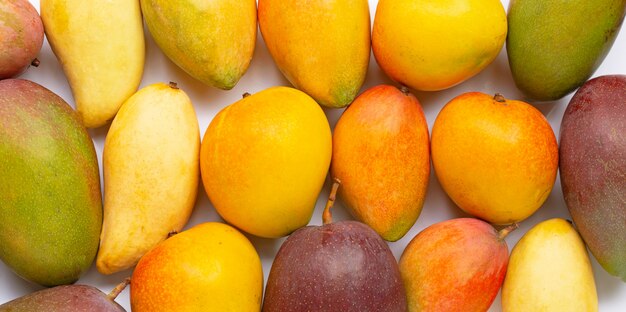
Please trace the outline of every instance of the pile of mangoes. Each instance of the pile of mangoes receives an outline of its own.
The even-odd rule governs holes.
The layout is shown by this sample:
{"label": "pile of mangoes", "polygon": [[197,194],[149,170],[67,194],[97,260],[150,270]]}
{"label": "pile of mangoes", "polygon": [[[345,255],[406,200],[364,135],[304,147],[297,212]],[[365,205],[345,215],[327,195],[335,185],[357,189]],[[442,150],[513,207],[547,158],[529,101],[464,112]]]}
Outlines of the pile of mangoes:
{"label": "pile of mangoes", "polygon": [[[130,282],[130,307],[136,311],[488,311],[500,290],[502,311],[598,311],[598,297],[587,247],[606,271],[626,282],[626,74],[590,78],[613,46],[626,12],[625,0],[510,0],[507,12],[499,0],[325,0],[107,0],[40,0],[38,12],[27,0],[0,0],[0,259],[21,278],[47,288],[0,305],[0,311],[126,311],[113,300]],[[157,46],[174,64],[207,88],[232,89],[245,74],[254,56],[258,28],[276,66],[293,87],[275,86],[244,97],[215,114],[202,136],[192,99],[176,82],[154,82],[140,89],[146,60],[144,24]],[[449,89],[477,75],[495,60],[505,44],[512,78],[526,99],[514,100],[497,93],[467,92],[452,98],[438,114],[430,132],[418,95]],[[429,225],[409,242],[398,261],[387,244],[402,239],[415,225],[425,205],[432,166],[443,191],[466,215]],[[43,44],[44,34],[71,87],[73,105],[40,84],[17,77],[31,66],[46,66],[37,59]],[[559,169],[563,195],[573,221],[556,218],[542,221],[527,231],[510,253],[505,238],[545,203],[554,186]],[[92,286],[74,285],[94,263],[101,275],[132,269],[132,275],[107,295]],[[546,117],[531,102],[559,100],[576,90],[562,118],[559,142]],[[268,239],[286,238],[275,256],[266,282],[260,255],[247,235]],[[205,222],[185,230],[202,188],[223,222]],[[397,84],[365,87],[371,51],[382,71]],[[319,226],[310,225],[316,202],[325,184],[332,187]],[[332,221],[332,208],[338,198],[356,220]],[[102,128],[106,133],[100,164],[89,128]],[[332,129],[324,110],[345,109]],[[370,5],[376,5],[375,17],[370,21]]]}

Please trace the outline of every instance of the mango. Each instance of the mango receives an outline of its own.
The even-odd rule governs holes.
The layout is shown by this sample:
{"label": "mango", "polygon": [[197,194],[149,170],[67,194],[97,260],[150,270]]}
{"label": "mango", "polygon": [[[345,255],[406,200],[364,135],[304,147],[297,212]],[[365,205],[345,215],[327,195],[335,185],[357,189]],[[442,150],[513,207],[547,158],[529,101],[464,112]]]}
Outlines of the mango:
{"label": "mango", "polygon": [[106,274],[111,274],[134,266],[145,253],[167,238],[170,233],[180,231],[188,221],[195,204],[199,179],[199,160],[200,138],[198,122],[192,103],[186,93],[172,84],[155,83],[140,90],[125,102],[113,122],[106,137],[103,153],[104,191],[104,219],[101,238],[101,244],[96,262],[99,272]]}
{"label": "mango", "polygon": [[0,81],[0,161],[0,251],[0,258],[16,273],[25,279],[44,286],[51,286],[74,283],[90,267],[97,251],[102,220],[102,208],[98,165],[94,144],[72,108],[58,96],[44,87],[30,81],[9,79]]}
{"label": "mango", "polygon": [[504,239],[509,232],[517,227],[516,225],[497,231],[486,222],[471,218],[459,218],[433,224],[416,235],[406,247],[400,259],[400,270],[407,292],[409,311],[487,311],[492,304],[503,282],[506,273],[509,257],[507,244]]}
{"label": "mango", "polygon": [[68,0],[41,0],[40,9],[46,35],[52,49],[62,66],[70,85],[78,113],[87,128],[101,127],[111,121],[124,101],[136,91],[141,81],[145,59],[145,47],[142,18],[139,3],[135,1],[120,0],[100,1]]}
{"label": "mango", "polygon": [[322,106],[339,108],[347,106],[354,100],[365,80],[370,56],[370,20],[368,0],[341,0],[317,1],[297,0],[293,1],[273,0],[259,0],[259,23],[261,32],[269,51],[280,70],[293,85],[311,96]]}
{"label": "mango", "polygon": [[531,105],[521,101],[509,100],[498,94],[491,96],[477,92],[470,92],[458,96],[445,105],[438,115],[433,126],[431,142],[433,165],[437,176],[444,190],[461,209],[474,216],[495,224],[510,224],[526,219],[542,206],[550,193],[554,184],[558,168],[558,147],[554,133],[550,125],[541,112]]}
{"label": "mango", "polygon": [[587,82],[579,89],[571,100],[564,114],[561,125],[560,166],[560,177],[565,201],[579,232],[592,253],[605,270],[611,274],[619,277],[626,282],[626,202],[625,198],[626,184],[626,75],[609,75],[595,78]]}
{"label": "mango", "polygon": [[152,312],[165,311],[260,311],[263,291],[263,275],[261,261],[254,247],[245,236],[232,227],[221,223],[211,222],[198,225],[190,229],[175,235],[158,245],[142,258],[133,272],[131,285],[130,300],[132,310],[137,312],[146,311]]}
{"label": "mango", "polygon": [[382,85],[372,88],[363,93],[344,111],[335,127],[333,135],[333,154],[331,164],[331,176],[341,182],[339,194],[348,208],[355,217],[371,227],[387,241],[396,241],[403,237],[416,221],[423,207],[430,173],[430,148],[427,122],[418,99],[406,90],[387,85]]}
{"label": "mango", "polygon": [[546,101],[560,99],[582,85],[598,68],[611,48],[619,31],[626,12],[626,0],[582,0],[560,1],[528,0],[510,0],[508,14],[509,34],[507,40],[507,49],[508,59],[515,83],[520,90],[531,99]]}
{"label": "mango", "polygon": [[392,79],[411,88],[424,91],[434,91],[446,89],[461,83],[480,72],[496,58],[503,46],[507,35],[507,22],[504,8],[500,0],[379,0],[377,6],[372,33],[372,47],[375,58],[382,70]]}
{"label": "mango", "polygon": [[255,0],[222,0],[218,1],[206,0],[202,1],[194,0],[171,1],[167,0],[141,0],[141,7],[149,30],[156,43],[167,57],[192,77],[207,85],[226,90],[232,89],[247,70],[253,55],[255,47],[257,30],[257,13]]}
{"label": "mango", "polygon": [[565,220],[556,218],[544,221],[536,225],[525,234],[512,250],[502,291],[502,312],[529,311],[598,311],[598,304],[594,276],[584,243],[572,225]]}
{"label": "mango", "polygon": [[248,233],[267,238],[282,237],[308,224],[328,171],[332,154],[331,130],[325,115],[321,108],[311,97],[296,89],[285,87],[272,87],[231,104],[219,112],[210,123],[205,133],[201,148],[201,172],[205,191],[218,213],[229,223]]}
{"label": "mango", "polygon": [[4,79],[14,77],[26,70],[31,63],[37,65],[36,58],[43,44],[44,31],[42,22],[35,8],[26,0],[1,0],[0,6],[0,79]]}

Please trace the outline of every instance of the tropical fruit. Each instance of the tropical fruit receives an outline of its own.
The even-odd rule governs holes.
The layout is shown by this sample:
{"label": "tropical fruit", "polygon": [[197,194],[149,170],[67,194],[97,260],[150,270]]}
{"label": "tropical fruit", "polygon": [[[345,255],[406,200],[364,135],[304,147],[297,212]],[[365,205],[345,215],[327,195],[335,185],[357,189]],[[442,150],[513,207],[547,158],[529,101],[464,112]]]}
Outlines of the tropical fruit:
{"label": "tropical fruit", "polygon": [[24,71],[30,64],[38,65],[36,58],[43,44],[44,31],[42,22],[35,8],[26,0],[0,0],[0,37],[0,79],[15,77]]}

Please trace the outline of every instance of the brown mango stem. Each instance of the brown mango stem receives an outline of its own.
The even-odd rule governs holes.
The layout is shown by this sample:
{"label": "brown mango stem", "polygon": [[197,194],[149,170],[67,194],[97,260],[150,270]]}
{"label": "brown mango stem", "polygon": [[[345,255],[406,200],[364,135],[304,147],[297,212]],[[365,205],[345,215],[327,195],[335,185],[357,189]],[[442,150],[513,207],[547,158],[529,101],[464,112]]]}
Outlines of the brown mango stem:
{"label": "brown mango stem", "polygon": [[245,92],[242,96],[242,98],[245,98],[250,96],[251,94],[247,92]]}
{"label": "brown mango stem", "polygon": [[179,89],[176,82],[174,82],[170,81],[169,83],[169,87],[173,89]]}
{"label": "brown mango stem", "polygon": [[408,87],[404,86],[406,85],[401,85],[399,89],[405,96],[408,96],[409,95],[409,91]]}
{"label": "brown mango stem", "polygon": [[503,241],[508,234],[515,230],[519,227],[518,223],[514,223],[504,228],[499,231],[497,237],[498,241]]}
{"label": "brown mango stem", "polygon": [[131,282],[131,278],[129,277],[127,277],[127,278],[115,287],[107,296],[108,299],[112,301],[114,301],[117,297]]}
{"label": "brown mango stem", "polygon": [[501,94],[500,93],[496,93],[494,96],[494,100],[500,103],[502,103],[506,102],[506,101],[505,97]]}
{"label": "brown mango stem", "polygon": [[31,62],[31,66],[36,67],[38,67],[40,65],[40,61],[36,58]]}
{"label": "brown mango stem", "polygon": [[332,187],[327,203],[323,212],[322,217],[323,224],[327,224],[332,223],[332,216],[331,209],[333,206],[336,198],[336,194],[340,184],[341,183],[339,179],[335,178]]}
{"label": "brown mango stem", "polygon": [[176,231],[172,231],[168,233],[167,238],[170,238],[175,235],[179,233]]}

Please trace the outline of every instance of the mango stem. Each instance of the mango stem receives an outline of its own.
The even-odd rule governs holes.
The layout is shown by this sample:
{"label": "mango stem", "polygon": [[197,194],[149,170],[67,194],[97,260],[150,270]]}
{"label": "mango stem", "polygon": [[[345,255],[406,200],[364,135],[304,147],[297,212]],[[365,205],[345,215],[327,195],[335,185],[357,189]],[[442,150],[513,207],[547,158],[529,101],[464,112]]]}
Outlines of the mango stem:
{"label": "mango stem", "polygon": [[36,58],[32,60],[31,65],[32,66],[34,67],[38,67],[40,65],[40,61]]}
{"label": "mango stem", "polygon": [[112,301],[114,301],[121,292],[130,284],[131,280],[131,278],[129,277],[127,277],[110,292],[107,296],[108,299]]}
{"label": "mango stem", "polygon": [[409,91],[408,87],[404,86],[406,85],[401,85],[399,89],[405,96],[408,96],[409,95]]}
{"label": "mango stem", "polygon": [[502,103],[506,102],[506,101],[505,97],[501,94],[500,93],[496,93],[494,96],[494,100],[500,103]]}
{"label": "mango stem", "polygon": [[242,93],[242,98],[245,98],[250,96],[251,94],[247,92],[246,91],[243,95]]}
{"label": "mango stem", "polygon": [[169,83],[169,87],[173,89],[179,89],[176,82],[174,82],[170,81]]}
{"label": "mango stem", "polygon": [[518,223],[514,223],[502,229],[498,232],[497,238],[500,242],[504,240],[507,235],[519,227]]}
{"label": "mango stem", "polygon": [[332,187],[329,197],[322,215],[322,218],[323,224],[327,224],[332,223],[332,216],[331,209],[333,206],[336,198],[336,194],[340,184],[341,183],[339,179],[335,178]]}

